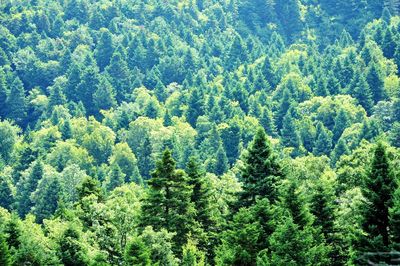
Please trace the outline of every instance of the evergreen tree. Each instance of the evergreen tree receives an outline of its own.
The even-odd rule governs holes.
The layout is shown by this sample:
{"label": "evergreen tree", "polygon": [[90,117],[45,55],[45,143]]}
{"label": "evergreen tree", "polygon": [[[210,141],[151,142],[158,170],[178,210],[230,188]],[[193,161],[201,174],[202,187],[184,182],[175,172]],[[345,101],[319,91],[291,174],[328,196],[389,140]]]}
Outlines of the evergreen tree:
{"label": "evergreen tree", "polygon": [[163,125],[166,127],[172,126],[173,122],[172,124],[172,120],[168,110],[166,110],[164,116],[163,121]]}
{"label": "evergreen tree", "polygon": [[351,95],[358,100],[359,104],[366,110],[367,114],[371,114],[373,105],[373,100],[372,96],[371,89],[368,84],[364,74],[360,73],[356,73],[354,78],[351,84]]}
{"label": "evergreen tree", "polygon": [[22,81],[17,77],[16,77],[11,85],[10,93],[9,93],[6,104],[7,110],[6,108],[7,117],[15,121],[19,126],[24,127],[25,125],[27,112],[27,106],[26,102],[25,93]]}
{"label": "evergreen tree", "polygon": [[78,99],[82,102],[84,107],[88,113],[88,115],[92,115],[96,113],[94,107],[95,107],[93,99],[93,95],[98,87],[100,82],[98,71],[95,66],[88,66],[82,75],[81,81],[77,86],[76,88]]}
{"label": "evergreen tree", "polygon": [[78,230],[73,227],[68,227],[63,233],[59,241],[59,246],[58,255],[63,265],[74,266],[81,266],[90,265],[86,254],[87,252],[83,246],[80,241],[80,236]]}
{"label": "evergreen tree", "polygon": [[26,217],[25,216],[30,210],[33,205],[31,198],[31,193],[35,191],[37,187],[39,182],[42,178],[44,169],[43,170],[43,165],[40,161],[36,161],[32,166],[29,175],[26,176],[25,179],[21,180],[17,188],[17,194],[16,196],[18,200],[18,212],[21,217]]}
{"label": "evergreen tree", "polygon": [[301,141],[300,136],[295,125],[293,117],[293,108],[291,108],[287,113],[284,118],[283,121],[283,125],[281,131],[281,137],[282,143],[284,147],[290,147],[294,149],[291,155],[294,156],[300,153]]}
{"label": "evergreen tree", "polygon": [[99,81],[99,83],[93,95],[93,103],[95,104],[96,110],[108,110],[112,107],[116,105],[115,97],[114,93],[114,89],[110,83],[106,78],[102,77],[101,77]]}
{"label": "evergreen tree", "polygon": [[64,94],[60,85],[58,84],[57,84],[50,88],[50,91],[49,102],[48,107],[49,113],[53,111],[55,106],[62,105],[66,104],[66,98]]}
{"label": "evergreen tree", "polygon": [[241,171],[243,186],[243,190],[239,195],[239,200],[238,202],[239,206],[249,206],[255,203],[257,198],[266,198],[273,203],[277,198],[277,184],[283,179],[284,175],[276,155],[273,150],[270,142],[267,138],[264,130],[259,128],[252,142],[249,147],[248,152],[244,159],[244,165]]}
{"label": "evergreen tree", "polygon": [[328,134],[328,130],[326,129],[322,123],[318,123],[317,126],[317,136],[315,144],[313,151],[314,155],[319,156],[325,155],[329,155],[331,151],[332,147],[332,138],[330,132]]}
{"label": "evergreen tree", "polygon": [[121,170],[121,169],[118,164],[113,164],[111,167],[111,169],[108,177],[107,188],[108,191],[111,191],[120,186],[124,184],[125,179],[125,175]]}
{"label": "evergreen tree", "polygon": [[390,229],[389,209],[393,207],[393,194],[396,188],[395,178],[391,169],[389,159],[384,144],[379,141],[374,150],[373,158],[370,170],[365,180],[365,183],[362,191],[366,201],[361,210],[363,215],[362,224],[361,224],[365,234],[361,235],[358,240],[358,248],[359,252],[386,252],[389,250],[390,242]]}
{"label": "evergreen tree", "polygon": [[203,103],[202,98],[198,90],[197,89],[193,89],[190,94],[189,97],[188,104],[188,108],[186,116],[186,118],[189,124],[193,127],[197,126],[196,125],[197,118],[202,115],[203,115],[204,111],[203,110]]}
{"label": "evergreen tree", "polygon": [[370,88],[371,88],[372,96],[374,103],[376,103],[385,98],[384,81],[384,77],[382,72],[378,65],[374,62],[375,63],[371,63],[368,69],[366,77],[367,82]]}
{"label": "evergreen tree", "polygon": [[5,74],[1,67],[0,70],[0,118],[4,119],[6,116],[6,107],[8,91],[7,89],[5,75]]}
{"label": "evergreen tree", "polygon": [[156,230],[160,230],[164,228],[170,232],[177,232],[173,239],[175,243],[175,250],[179,250],[187,241],[187,237],[188,233],[194,230],[195,223],[194,218],[195,212],[193,204],[191,202],[191,187],[188,183],[187,177],[185,172],[181,170],[176,170],[175,166],[176,164],[172,157],[171,151],[165,150],[161,159],[157,164],[156,170],[152,174],[152,178],[148,182],[149,188],[149,193],[143,205],[142,225],[151,226]]}
{"label": "evergreen tree", "polygon": [[7,180],[7,178],[3,175],[0,174],[0,207],[2,207],[10,211],[13,203],[14,203],[14,196],[12,192],[10,182],[11,184],[11,180]]}
{"label": "evergreen tree", "polygon": [[292,102],[290,93],[288,89],[285,89],[283,92],[282,100],[280,102],[279,107],[276,114],[276,123],[277,129],[280,131],[282,129],[283,123],[284,118],[288,112],[289,109],[291,108]]}
{"label": "evergreen tree", "polygon": [[106,72],[108,73],[110,81],[112,85],[116,90],[116,98],[118,102],[122,102],[122,101],[127,99],[131,93],[133,88],[131,82],[131,74],[128,65],[124,56],[123,52],[117,50],[111,57],[110,65],[106,68]]}
{"label": "evergreen tree", "polygon": [[11,255],[7,244],[4,236],[1,232],[0,234],[0,265],[5,266],[11,266]]}
{"label": "evergreen tree", "polygon": [[260,120],[260,123],[263,127],[266,132],[269,136],[276,137],[277,135],[275,123],[272,112],[270,110],[268,107],[264,107],[262,113]]}
{"label": "evergreen tree", "polygon": [[347,114],[344,109],[340,109],[335,118],[335,124],[333,130],[333,141],[336,142],[337,142],[343,133],[345,129],[349,126],[349,119]]}
{"label": "evergreen tree", "polygon": [[124,260],[124,265],[129,266],[149,266],[152,264],[149,251],[140,237],[134,237],[131,241],[127,246],[125,251]]}
{"label": "evergreen tree", "polygon": [[103,27],[100,31],[101,33],[100,38],[95,51],[94,55],[97,62],[97,64],[100,69],[102,72],[109,63],[114,51],[112,36],[112,35],[108,29],[104,28]]}

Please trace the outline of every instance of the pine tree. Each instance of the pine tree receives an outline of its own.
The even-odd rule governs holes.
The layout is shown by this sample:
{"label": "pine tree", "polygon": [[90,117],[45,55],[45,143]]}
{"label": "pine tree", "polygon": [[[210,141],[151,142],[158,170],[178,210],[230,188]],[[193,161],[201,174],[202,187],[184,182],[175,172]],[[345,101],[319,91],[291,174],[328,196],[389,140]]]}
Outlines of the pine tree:
{"label": "pine tree", "polygon": [[166,110],[164,116],[163,121],[163,125],[166,127],[172,126],[172,120],[168,110]]}
{"label": "pine tree", "polygon": [[340,109],[335,118],[335,124],[333,130],[333,141],[336,142],[337,142],[343,133],[345,129],[349,126],[349,119],[347,114],[344,109]]}
{"label": "pine tree", "polygon": [[48,109],[52,111],[54,107],[58,105],[62,105],[66,104],[66,98],[63,92],[63,91],[62,87],[58,84],[54,85],[56,86],[51,87],[49,99]]}
{"label": "pine tree", "polygon": [[181,170],[176,170],[176,164],[172,157],[171,151],[167,149],[163,154],[161,160],[157,162],[156,170],[152,174],[152,179],[148,180],[149,189],[149,193],[143,205],[142,225],[147,226],[151,226],[156,230],[160,230],[163,228],[170,232],[177,232],[173,239],[175,243],[175,250],[178,251],[187,242],[188,234],[195,229],[195,223],[194,218],[195,212],[193,204],[191,201],[191,187],[188,183],[187,177],[185,172]]}
{"label": "pine tree", "polygon": [[292,103],[291,96],[289,91],[286,87],[283,92],[282,100],[281,101],[275,117],[276,117],[276,123],[277,129],[280,131],[282,129],[283,123],[284,118],[288,112],[288,111],[291,107]]}
{"label": "pine tree", "polygon": [[277,82],[274,69],[273,70],[272,64],[268,56],[266,56],[263,63],[261,70],[262,73],[264,77],[268,82],[272,89],[273,88],[274,90],[275,86],[276,88]]}
{"label": "pine tree", "polygon": [[100,30],[101,33],[100,38],[95,51],[95,58],[97,62],[97,64],[100,69],[102,72],[109,63],[114,51],[112,36],[112,35],[108,29],[104,28]]}
{"label": "pine tree", "polygon": [[190,94],[188,102],[188,108],[186,116],[186,118],[188,122],[191,126],[195,128],[197,119],[200,116],[204,114],[203,107],[203,103],[202,98],[198,90],[197,89],[193,89]]}
{"label": "pine tree", "polygon": [[371,89],[372,95],[373,100],[375,104],[385,98],[384,81],[384,77],[382,71],[379,67],[377,63],[374,62],[370,64],[370,65],[367,72],[366,79],[368,84]]}
{"label": "pine tree", "polygon": [[390,59],[393,58],[396,50],[396,43],[394,35],[391,29],[391,28],[388,27],[386,30],[384,37],[382,46],[382,50],[384,54],[384,56]]}
{"label": "pine tree", "polygon": [[111,84],[106,78],[102,77],[100,77],[99,83],[93,95],[93,103],[94,103],[97,110],[108,110],[117,104],[116,103],[114,92],[114,89]]}
{"label": "pine tree", "polygon": [[195,157],[191,157],[188,162],[186,167],[186,171],[188,176],[189,184],[192,188],[191,201],[194,205],[196,212],[195,219],[199,224],[205,235],[205,237],[200,237],[198,245],[201,250],[206,251],[206,254],[209,261],[213,261],[214,257],[214,245],[217,240],[217,236],[215,231],[216,221],[212,214],[211,200],[211,188],[207,182],[206,178],[205,173],[200,167]]}
{"label": "pine tree", "polygon": [[362,191],[367,202],[364,205],[362,211],[363,218],[361,226],[365,233],[358,238],[358,248],[359,252],[384,252],[389,250],[390,242],[390,229],[389,209],[393,207],[393,194],[396,187],[395,178],[391,169],[389,159],[384,145],[382,142],[378,142],[375,148],[372,163]]}
{"label": "pine tree", "polygon": [[301,140],[293,119],[293,108],[291,108],[287,113],[284,118],[283,121],[283,125],[281,131],[281,135],[282,145],[285,147],[289,147],[294,148],[293,152],[291,154],[292,156],[296,156],[300,151],[301,144]]}
{"label": "pine tree", "polygon": [[328,134],[328,131],[322,123],[318,123],[317,126],[317,136],[315,144],[313,151],[314,155],[318,156],[327,155],[327,157],[330,153],[332,148],[332,138],[330,132]]}
{"label": "pine tree", "polygon": [[266,108],[263,108],[262,113],[260,120],[260,123],[263,127],[266,132],[269,136],[276,137],[277,135],[275,123],[272,112],[270,110],[268,107],[264,107]]}
{"label": "pine tree", "polygon": [[125,175],[121,170],[121,169],[118,164],[113,164],[111,167],[111,169],[108,177],[107,188],[108,191],[111,191],[120,186],[124,184],[125,179]]}
{"label": "pine tree", "polygon": [[7,99],[6,106],[6,111],[8,118],[13,119],[19,126],[24,127],[26,119],[26,113],[27,107],[26,102],[25,93],[22,81],[17,77],[16,77],[11,85],[11,89]]}
{"label": "pine tree", "polygon": [[84,107],[88,113],[88,115],[93,115],[96,113],[93,99],[93,95],[98,87],[100,82],[98,71],[98,69],[94,66],[88,66],[84,72],[83,73],[81,78],[81,82],[77,85],[76,89],[78,98],[78,100],[82,102]]}
{"label": "pine tree", "polygon": [[116,96],[117,101],[120,102],[127,99],[131,93],[133,88],[131,82],[131,74],[128,65],[124,56],[124,52],[117,50],[111,57],[110,65],[106,68],[106,72],[108,73],[110,81],[112,85],[116,90],[117,95]]}
{"label": "pine tree", "polygon": [[248,152],[244,159],[244,166],[241,170],[241,176],[243,184],[243,190],[239,195],[238,206],[249,206],[255,203],[257,198],[267,198],[272,204],[277,198],[277,184],[283,179],[284,175],[276,155],[273,150],[270,142],[267,138],[264,130],[259,128],[252,142],[249,147]]}
{"label": "pine tree", "polygon": [[357,72],[354,76],[354,78],[351,84],[351,96],[352,96],[357,99],[360,105],[366,110],[367,114],[371,114],[373,105],[373,101],[372,97],[371,89],[368,84],[364,74],[362,73]]}

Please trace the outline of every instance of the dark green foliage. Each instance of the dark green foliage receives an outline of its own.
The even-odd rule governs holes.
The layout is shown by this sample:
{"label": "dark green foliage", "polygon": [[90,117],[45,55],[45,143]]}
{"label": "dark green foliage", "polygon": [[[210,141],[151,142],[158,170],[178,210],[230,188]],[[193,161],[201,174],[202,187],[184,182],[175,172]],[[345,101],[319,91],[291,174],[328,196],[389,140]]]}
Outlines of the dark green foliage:
{"label": "dark green foliage", "polygon": [[191,188],[188,182],[185,171],[175,169],[175,162],[172,157],[171,152],[167,149],[163,154],[162,159],[158,161],[156,169],[152,174],[152,178],[147,182],[150,188],[148,196],[144,203],[143,208],[142,224],[151,226],[156,230],[164,228],[171,232],[176,232],[174,239],[176,249],[184,245],[187,240],[187,234],[195,229],[194,226],[194,208],[191,202]]}
{"label": "dark green foliage", "polygon": [[329,131],[324,127],[322,123],[317,124],[317,131],[316,140],[313,152],[315,156],[329,155],[331,151],[332,145],[332,141],[331,132],[327,132]]}
{"label": "dark green foliage", "polygon": [[18,207],[18,213],[23,217],[28,213],[33,205],[31,199],[31,195],[36,189],[40,180],[42,179],[43,175],[43,171],[44,171],[42,162],[36,161],[32,166],[29,175],[27,175],[25,179],[20,180],[17,189],[17,194],[16,196],[19,202]]}
{"label": "dark green foliage", "polygon": [[80,242],[80,238],[79,233],[76,228],[70,227],[64,231],[59,241],[59,246],[58,255],[61,261],[64,265],[75,266],[80,266],[89,265],[89,262],[85,252],[87,252],[83,247]]}
{"label": "dark green foliage", "polygon": [[391,241],[390,238],[390,223],[389,210],[393,205],[393,194],[397,186],[395,180],[389,161],[384,143],[378,142],[374,150],[371,168],[366,178],[363,190],[363,194],[366,199],[366,203],[363,207],[362,213],[363,215],[362,227],[366,235],[360,236],[359,241],[359,252],[377,251],[384,252],[389,250]]}
{"label": "dark green foliage", "polygon": [[135,237],[127,246],[124,257],[124,265],[129,266],[147,266],[151,265],[150,255],[148,249],[143,242],[140,237]]}
{"label": "dark green foliage", "polygon": [[239,206],[249,206],[255,203],[257,198],[266,198],[273,203],[277,198],[277,186],[279,181],[283,179],[284,175],[277,157],[272,148],[271,144],[266,135],[264,129],[258,129],[253,141],[250,146],[248,153],[245,157],[243,169],[241,171],[243,186],[243,192],[240,193],[239,198]]}
{"label": "dark green foliage", "polygon": [[27,112],[26,114],[27,107],[26,104],[25,93],[22,81],[17,77],[14,80],[10,87],[10,92],[7,99],[6,106],[7,117],[15,121],[15,123],[22,127],[25,125]]}

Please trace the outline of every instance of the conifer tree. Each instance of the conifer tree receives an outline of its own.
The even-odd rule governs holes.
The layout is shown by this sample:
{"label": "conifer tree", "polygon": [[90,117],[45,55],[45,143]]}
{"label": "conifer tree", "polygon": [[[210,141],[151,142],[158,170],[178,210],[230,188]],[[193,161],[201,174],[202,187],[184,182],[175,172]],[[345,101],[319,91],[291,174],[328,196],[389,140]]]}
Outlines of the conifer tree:
{"label": "conifer tree", "polygon": [[330,132],[328,134],[327,130],[322,123],[318,123],[317,128],[317,136],[315,144],[313,151],[314,155],[319,156],[325,155],[329,155],[331,151],[332,147],[332,138]]}
{"label": "conifer tree", "polygon": [[43,171],[44,171],[42,162],[36,161],[33,165],[31,169],[30,174],[25,177],[25,179],[21,180],[17,188],[18,210],[18,212],[22,218],[28,213],[33,205],[31,198],[31,194],[36,190],[39,180],[41,180],[43,176]]}
{"label": "conifer tree", "polygon": [[335,118],[335,124],[333,130],[333,141],[336,142],[337,142],[343,133],[345,129],[349,126],[349,119],[347,113],[343,110],[345,109],[340,109]]}
{"label": "conifer tree", "polygon": [[63,233],[59,241],[59,247],[58,254],[62,263],[65,265],[74,266],[82,266],[89,265],[89,260],[86,255],[87,251],[82,245],[80,241],[80,236],[78,230],[73,227],[68,227]]}
{"label": "conifer tree", "polygon": [[24,88],[23,85],[22,81],[17,77],[16,77],[11,85],[11,89],[7,99],[6,107],[7,107],[6,111],[8,118],[9,118],[15,121],[19,126],[24,127],[27,113],[26,114],[27,107]]}
{"label": "conifer tree", "polygon": [[100,30],[101,33],[100,38],[95,51],[95,58],[97,62],[97,64],[100,69],[102,72],[109,63],[114,51],[112,36],[112,35],[108,29],[104,28]]}
{"label": "conifer tree", "polygon": [[187,177],[185,172],[181,170],[176,170],[176,164],[172,157],[171,151],[167,149],[163,154],[161,160],[157,162],[156,170],[152,174],[152,179],[148,180],[149,190],[148,195],[143,205],[142,225],[147,226],[151,226],[156,230],[160,230],[163,228],[170,232],[175,232],[176,234],[173,239],[175,243],[175,250],[179,250],[187,241],[187,236],[191,231],[195,230],[195,222],[194,218],[195,212],[193,204],[191,201],[191,187],[188,183]]}
{"label": "conifer tree", "polygon": [[359,252],[385,252],[389,250],[390,244],[390,224],[389,209],[393,207],[393,194],[396,188],[395,178],[392,171],[386,149],[382,142],[378,142],[373,152],[373,158],[370,170],[365,180],[365,183],[362,191],[367,203],[363,205],[362,213],[363,217],[361,225],[365,233],[358,240],[358,248]]}
{"label": "conifer tree", "polygon": [[270,142],[267,138],[264,130],[259,128],[248,150],[248,152],[244,159],[244,166],[241,171],[243,186],[243,190],[239,195],[238,206],[249,206],[255,203],[257,198],[266,198],[273,203],[277,198],[277,184],[283,179],[284,175],[275,153]]}
{"label": "conifer tree", "polygon": [[284,147],[290,147],[294,149],[290,155],[295,156],[299,154],[301,145],[301,141],[299,133],[295,125],[293,117],[293,108],[291,108],[284,117],[283,121],[283,125],[281,131],[281,137],[282,143]]}
{"label": "conifer tree", "polygon": [[5,266],[10,266],[11,264],[11,256],[7,243],[3,234],[1,232],[0,235],[0,265]]}
{"label": "conifer tree", "polygon": [[124,260],[125,264],[123,265],[149,266],[152,264],[151,262],[149,250],[148,249],[140,237],[134,237],[128,245],[127,245],[124,256]]}
{"label": "conifer tree", "polygon": [[373,100],[372,96],[371,89],[368,84],[364,74],[362,73],[357,72],[355,75],[353,80],[351,84],[351,95],[358,100],[359,104],[366,110],[367,114],[371,114],[373,105]]}
{"label": "conifer tree", "polygon": [[1,67],[0,70],[0,118],[4,119],[6,116],[6,106],[8,91],[7,91],[5,75],[5,74]]}
{"label": "conifer tree", "polygon": [[374,62],[370,64],[370,65],[367,72],[366,79],[369,86],[371,88],[372,96],[374,103],[376,103],[384,99],[385,98],[384,81],[384,77],[382,71],[377,64],[377,63]]}
{"label": "conifer tree", "polygon": [[111,84],[106,78],[102,77],[101,77],[99,81],[99,83],[93,95],[93,103],[94,103],[97,110],[108,110],[112,107],[116,105],[116,102],[114,93],[114,89]]}

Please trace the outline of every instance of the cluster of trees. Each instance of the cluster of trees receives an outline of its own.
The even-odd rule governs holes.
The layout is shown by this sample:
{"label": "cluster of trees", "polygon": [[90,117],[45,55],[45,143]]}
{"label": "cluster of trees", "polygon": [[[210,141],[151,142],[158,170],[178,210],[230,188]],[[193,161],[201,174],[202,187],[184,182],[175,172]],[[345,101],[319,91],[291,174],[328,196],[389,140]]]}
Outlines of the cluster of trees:
{"label": "cluster of trees", "polygon": [[400,4],[398,0],[376,1],[273,0],[269,1],[230,0],[163,1],[3,0],[0,4],[0,258],[0,265],[289,265],[329,265],[362,264],[369,261],[390,263],[400,243],[400,191],[398,187],[400,162]]}

